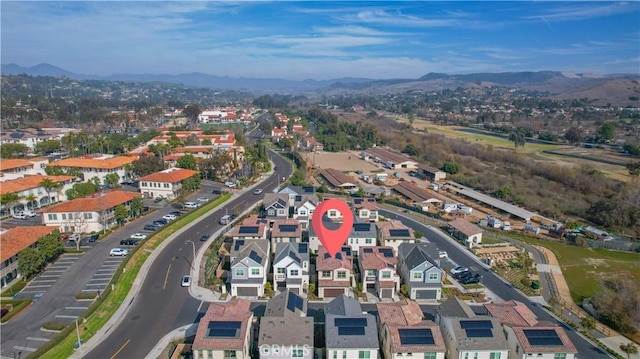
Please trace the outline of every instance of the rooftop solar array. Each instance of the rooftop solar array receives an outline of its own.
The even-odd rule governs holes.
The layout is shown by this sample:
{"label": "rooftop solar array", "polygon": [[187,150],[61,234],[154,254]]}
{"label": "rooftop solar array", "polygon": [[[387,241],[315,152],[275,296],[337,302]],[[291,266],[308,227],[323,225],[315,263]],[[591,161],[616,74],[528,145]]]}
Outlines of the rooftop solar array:
{"label": "rooftop solar array", "polygon": [[338,335],[365,335],[365,327],[367,326],[367,322],[366,318],[335,318],[334,321],[335,326],[338,327]]}
{"label": "rooftop solar array", "polygon": [[296,202],[300,202],[302,200],[302,196],[301,195],[297,195],[296,194],[295,199]]}
{"label": "rooftop solar array", "polygon": [[208,325],[207,336],[213,338],[234,338],[239,335],[239,331],[242,325],[241,321],[211,321]]}
{"label": "rooftop solar array", "polygon": [[354,223],[353,226],[354,231],[358,232],[362,232],[369,231],[371,227],[372,226],[368,223]]}
{"label": "rooftop solar array", "polygon": [[299,253],[307,253],[308,251],[308,243],[304,242],[306,243],[298,243],[298,249]]}
{"label": "rooftop solar array", "polygon": [[351,248],[348,246],[343,246],[341,249],[341,250],[343,253],[344,251],[347,256],[351,256]]}
{"label": "rooftop solar array", "polygon": [[281,232],[296,232],[298,228],[298,225],[279,225],[279,228]]}
{"label": "rooftop solar array", "polygon": [[241,247],[244,245],[245,241],[243,240],[236,240],[234,247],[234,251],[238,251],[240,248]]}
{"label": "rooftop solar array", "polygon": [[410,237],[410,233],[408,229],[390,229],[389,232],[390,236],[395,237]]}
{"label": "rooftop solar array", "polygon": [[365,333],[365,328],[363,327],[338,327],[338,334],[341,335],[364,335]]}
{"label": "rooftop solar array", "polygon": [[293,252],[294,251],[289,251],[289,257],[290,257],[296,261],[297,263],[301,263],[301,261],[300,257]]}
{"label": "rooftop solar array", "polygon": [[259,263],[263,262],[262,261],[262,257],[257,254],[258,253],[252,250],[249,255],[249,259],[250,258],[256,262]]}
{"label": "rooftop solar array", "polygon": [[335,258],[341,260],[342,260],[342,253],[336,253]]}
{"label": "rooftop solar array", "polygon": [[466,329],[466,334],[468,338],[492,338],[493,336],[491,329]]}
{"label": "rooftop solar array", "polygon": [[371,248],[363,248],[363,252],[366,253],[373,253],[373,249]]}
{"label": "rooftop solar array", "polygon": [[379,251],[385,257],[389,258],[393,257],[393,253],[392,249],[388,248],[380,248]]}
{"label": "rooftop solar array", "polygon": [[358,204],[362,204],[364,202],[363,199],[359,198],[355,198],[354,200],[353,198],[353,203],[357,205]]}
{"label": "rooftop solar array", "polygon": [[476,321],[460,321],[461,328],[465,330],[467,337],[472,338],[489,338],[493,337],[492,329],[493,325],[491,321],[487,320],[480,320]]}
{"label": "rooftop solar array", "polygon": [[399,329],[399,333],[401,345],[434,345],[435,343],[431,329],[425,328],[412,328],[408,329]]}
{"label": "rooftop solar array", "polygon": [[531,329],[524,329],[523,331],[527,339],[532,346],[564,346],[562,341],[555,330]]}
{"label": "rooftop solar array", "polygon": [[238,234],[258,234],[259,230],[259,227],[257,226],[241,226],[240,225]]}
{"label": "rooftop solar array", "polygon": [[300,310],[301,312],[303,309],[303,298],[291,292],[290,291],[289,296],[287,302],[287,309],[291,311],[291,312],[295,312],[296,308]]}

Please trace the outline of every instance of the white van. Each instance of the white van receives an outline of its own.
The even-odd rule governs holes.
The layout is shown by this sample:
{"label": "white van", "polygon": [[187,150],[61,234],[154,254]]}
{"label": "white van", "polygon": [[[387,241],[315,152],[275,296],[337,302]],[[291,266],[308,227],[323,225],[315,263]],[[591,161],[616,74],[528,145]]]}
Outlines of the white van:
{"label": "white van", "polygon": [[219,222],[221,225],[225,225],[229,223],[231,220],[231,215],[224,215],[224,216],[220,218]]}

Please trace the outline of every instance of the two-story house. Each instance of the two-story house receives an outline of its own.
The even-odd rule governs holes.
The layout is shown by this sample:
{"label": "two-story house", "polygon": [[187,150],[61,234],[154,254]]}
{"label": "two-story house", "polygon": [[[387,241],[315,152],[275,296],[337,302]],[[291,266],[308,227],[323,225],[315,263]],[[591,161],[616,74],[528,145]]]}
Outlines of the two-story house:
{"label": "two-story house", "polygon": [[26,177],[26,176],[45,175],[45,171],[41,166],[36,159],[4,159],[0,161],[0,182],[8,181]]}
{"label": "two-story house", "polygon": [[52,233],[56,228],[44,226],[27,226],[23,227],[14,227],[0,233],[0,247],[2,250],[0,253],[0,286],[3,288],[8,285],[14,280],[21,277],[18,266],[19,256],[19,252],[29,247],[35,247],[38,239]]}
{"label": "two-story house", "polygon": [[323,246],[319,246],[316,261],[316,267],[318,282],[318,296],[322,298],[332,298],[343,294],[347,295],[351,292],[351,288],[354,284],[353,275],[353,266],[351,248],[348,246],[343,246],[339,252],[333,257],[329,254]]}
{"label": "two-story house", "polygon": [[400,278],[396,271],[397,259],[391,247],[376,247],[361,247],[359,251],[358,260],[360,271],[360,279],[364,289],[374,289],[380,299],[394,299],[400,286]]}
{"label": "two-story house", "polygon": [[288,184],[282,188],[278,192],[278,194],[288,194],[289,198],[288,202],[290,207],[293,207],[297,196],[301,196],[303,195],[307,196],[311,195],[315,195],[315,188],[312,186],[295,186],[291,184]]}
{"label": "two-story house", "polygon": [[522,302],[512,300],[501,303],[486,303],[485,307],[490,315],[500,320],[506,333],[511,353],[510,357],[521,359],[537,358],[546,359],[576,359],[577,350],[564,329],[558,325],[545,321],[539,321],[533,312]]}
{"label": "two-story house", "polygon": [[376,324],[376,318],[373,314],[364,313],[359,303],[356,299],[342,294],[325,305],[325,335],[326,359],[379,359],[379,349],[378,332]]}
{"label": "two-story house", "polygon": [[378,222],[379,218],[378,211],[379,213],[379,207],[375,199],[371,198],[354,198],[352,204],[355,216],[364,222]]}
{"label": "two-story house", "polygon": [[442,284],[445,274],[444,272],[428,254],[429,251],[427,243],[402,243],[398,249],[398,265],[400,269],[400,275],[403,281],[408,287],[408,294],[411,299],[417,299],[440,300],[442,292]]}
{"label": "two-story house", "polygon": [[319,200],[317,196],[313,194],[304,194],[302,195],[297,195],[294,197],[293,212],[293,218],[297,220],[301,225],[303,230],[308,230],[311,219],[316,208],[319,202]]}
{"label": "two-story house", "polygon": [[257,297],[264,296],[264,287],[267,281],[267,277],[269,270],[269,263],[270,247],[269,242],[265,239],[233,239],[230,257],[230,276],[229,281],[231,285],[231,295],[241,297]]}
{"label": "two-story house", "polygon": [[[11,194],[15,194],[19,197],[15,202],[6,204],[6,208],[3,208],[3,214],[9,215],[21,210],[27,209],[31,210],[48,204],[66,200],[66,196],[65,192],[72,187],[77,178],[73,176],[50,176],[34,175],[3,182],[0,186],[0,195],[5,196]],[[46,180],[52,182],[58,188],[46,188],[41,184]]]}
{"label": "two-story house", "polygon": [[383,246],[391,247],[394,249],[394,253],[398,254],[398,247],[403,243],[416,243],[415,233],[413,229],[406,226],[399,220],[388,220],[384,221],[376,222],[377,229],[378,241]]}
{"label": "two-story house", "polygon": [[84,233],[97,232],[104,230],[110,229],[118,224],[115,216],[115,208],[121,204],[129,209],[132,199],[141,197],[140,193],[121,191],[113,191],[105,193],[96,193],[87,197],[79,198],[69,201],[53,205],[42,209],[42,220],[44,225],[56,227],[62,232]]}
{"label": "two-story house", "polygon": [[289,194],[269,193],[265,193],[263,200],[264,214],[267,219],[271,222],[277,219],[284,219],[289,218]]}
{"label": "two-story house", "polygon": [[439,325],[447,347],[446,358],[509,359],[509,346],[502,326],[498,318],[475,314],[468,304],[455,297],[450,297],[436,309],[435,322]]}
{"label": "two-story house", "polygon": [[165,170],[161,171],[139,178],[139,189],[143,196],[147,198],[164,198],[168,200],[173,200],[181,194],[183,183],[186,180],[195,176],[199,176],[199,172],[192,170],[180,168],[170,168]]}
{"label": "two-story house", "polygon": [[255,216],[251,216],[246,218],[239,224],[237,224],[229,234],[233,239],[252,240],[259,239],[264,240],[268,240],[268,228],[267,224],[260,220]]}
{"label": "two-story house", "polygon": [[[360,247],[372,247],[377,245],[377,232],[375,223],[367,222],[362,222],[357,218],[355,218],[352,227],[345,244],[350,246],[356,256]],[[309,227],[309,246],[312,251],[317,251],[321,244],[319,238],[311,224]],[[325,224],[327,228],[333,229],[334,230],[343,224],[337,222],[341,219],[332,218],[329,216],[333,223]],[[330,210],[326,213],[339,212],[336,210]]]}
{"label": "two-story house", "polygon": [[275,253],[276,251],[276,243],[296,243],[302,241],[302,229],[300,224],[297,220],[293,219],[278,219],[273,222],[271,229],[271,244],[272,252]]}
{"label": "two-story house", "polygon": [[104,184],[106,175],[114,173],[117,174],[120,182],[131,179],[131,172],[129,168],[133,162],[137,159],[137,157],[105,155],[88,155],[83,157],[67,158],[48,163],[45,167],[58,167],[65,171],[78,171],[82,176],[85,181],[90,180],[96,176],[100,182]]}
{"label": "two-story house", "polygon": [[274,287],[280,290],[287,289],[298,294],[307,294],[309,282],[309,254],[308,243],[277,243],[273,266],[273,273]]}
{"label": "two-story house", "polygon": [[444,359],[446,351],[445,343],[439,326],[431,320],[425,320],[421,307],[414,301],[405,299],[399,302],[391,303],[377,303],[378,319],[378,331],[380,336],[381,348],[384,358],[395,359],[406,357],[430,359]]}
{"label": "two-story house", "polygon": [[288,290],[285,290],[267,302],[264,315],[261,319],[258,341],[260,359],[273,358],[280,359],[299,358],[314,359],[314,321],[312,317],[307,317],[307,303],[306,299]]}
{"label": "two-story house", "polygon": [[253,339],[253,314],[250,309],[251,301],[235,298],[227,302],[218,302],[210,303],[206,313],[199,321],[192,347],[193,359],[250,359]]}

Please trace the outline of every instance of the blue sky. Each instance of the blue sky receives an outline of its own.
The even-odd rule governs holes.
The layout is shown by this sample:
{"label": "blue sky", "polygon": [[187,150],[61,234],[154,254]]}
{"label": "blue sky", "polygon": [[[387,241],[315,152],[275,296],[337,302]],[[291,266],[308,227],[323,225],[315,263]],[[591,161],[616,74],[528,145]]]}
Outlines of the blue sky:
{"label": "blue sky", "polygon": [[640,2],[519,2],[454,1],[444,2],[354,2],[340,1],[212,2],[118,1],[96,2],[76,2],[4,1],[0,2],[1,18],[1,60],[3,64],[14,63],[24,66],[48,63],[76,73],[103,75],[118,73],[174,74],[196,72],[235,77],[279,78],[297,80],[349,77],[388,78],[417,78],[430,72],[457,73],[554,70],[603,74],[620,73],[640,74]]}

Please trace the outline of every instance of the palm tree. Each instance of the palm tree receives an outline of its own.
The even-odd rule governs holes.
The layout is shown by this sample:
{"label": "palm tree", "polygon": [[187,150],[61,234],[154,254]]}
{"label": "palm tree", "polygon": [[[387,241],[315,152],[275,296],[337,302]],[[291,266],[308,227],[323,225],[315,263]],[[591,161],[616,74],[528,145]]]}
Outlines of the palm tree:
{"label": "palm tree", "polygon": [[9,204],[14,203],[20,200],[22,198],[16,193],[8,193],[6,194],[0,195],[0,204],[7,207],[9,210],[9,215],[13,214],[13,209],[11,205]]}
{"label": "palm tree", "polygon": [[51,192],[56,189],[56,192],[62,187],[60,183],[56,182],[49,178],[46,178],[41,181],[39,185],[44,188],[47,193],[48,197],[47,198],[47,205],[52,203],[51,198]]}
{"label": "palm tree", "polygon": [[[31,210],[35,209],[38,205],[37,199],[38,199],[36,195],[32,194],[30,194],[24,197],[27,202],[26,207]],[[35,201],[35,205],[33,204]]]}
{"label": "palm tree", "polygon": [[69,132],[68,134],[61,139],[61,141],[65,149],[69,154],[70,158],[74,156],[76,136],[74,132]]}

